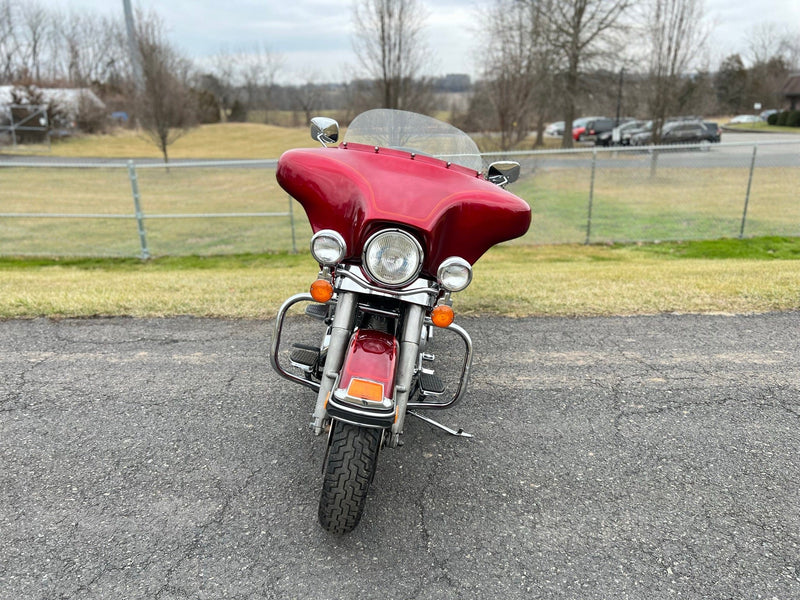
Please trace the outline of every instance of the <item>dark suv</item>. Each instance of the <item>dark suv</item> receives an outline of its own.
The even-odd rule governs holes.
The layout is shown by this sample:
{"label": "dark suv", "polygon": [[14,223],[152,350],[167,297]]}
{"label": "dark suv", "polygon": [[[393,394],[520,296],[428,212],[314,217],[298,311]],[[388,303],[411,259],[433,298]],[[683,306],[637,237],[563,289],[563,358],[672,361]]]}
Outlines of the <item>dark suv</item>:
{"label": "dark suv", "polygon": [[[712,131],[706,127],[705,123],[701,121],[678,121],[666,123],[662,131],[660,143],[665,145],[670,144],[696,144],[706,142],[715,142],[720,140],[716,130]],[[648,145],[652,143],[652,131],[645,131],[645,132],[633,134],[631,138],[631,145]]]}
{"label": "dark suv", "polygon": [[719,143],[721,140],[721,129],[716,122],[703,122],[703,125],[710,135],[709,140],[714,143]]}

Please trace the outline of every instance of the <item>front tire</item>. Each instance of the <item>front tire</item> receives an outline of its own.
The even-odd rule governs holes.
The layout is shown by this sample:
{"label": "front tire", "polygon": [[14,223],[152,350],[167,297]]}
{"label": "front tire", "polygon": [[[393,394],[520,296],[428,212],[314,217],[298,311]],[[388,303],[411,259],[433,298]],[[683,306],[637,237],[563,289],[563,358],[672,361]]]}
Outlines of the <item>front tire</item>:
{"label": "front tire", "polygon": [[331,533],[342,535],[351,532],[361,520],[370,484],[374,476],[383,430],[379,429],[362,427],[334,420],[331,427],[329,447],[324,467],[323,485],[319,503],[318,516],[321,526]]}

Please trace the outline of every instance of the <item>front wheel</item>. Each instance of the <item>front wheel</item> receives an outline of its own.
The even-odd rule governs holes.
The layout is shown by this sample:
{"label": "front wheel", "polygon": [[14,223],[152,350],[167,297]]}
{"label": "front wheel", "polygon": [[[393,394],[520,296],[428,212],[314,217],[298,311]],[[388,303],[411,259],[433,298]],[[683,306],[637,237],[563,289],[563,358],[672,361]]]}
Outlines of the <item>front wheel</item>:
{"label": "front wheel", "polygon": [[329,446],[325,464],[323,486],[319,503],[318,516],[321,526],[326,530],[335,534],[346,534],[356,528],[362,516],[369,487],[374,476],[383,430],[358,426],[334,420],[331,427]]}

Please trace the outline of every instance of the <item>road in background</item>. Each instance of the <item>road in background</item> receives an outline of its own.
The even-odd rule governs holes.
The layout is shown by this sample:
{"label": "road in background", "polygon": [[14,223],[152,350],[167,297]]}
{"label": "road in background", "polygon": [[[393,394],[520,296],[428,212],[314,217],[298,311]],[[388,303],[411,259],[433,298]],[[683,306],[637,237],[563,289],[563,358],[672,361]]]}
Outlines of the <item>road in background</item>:
{"label": "road in background", "polygon": [[[383,451],[363,523],[349,537],[331,537],[318,528],[316,514],[324,440],[306,430],[313,401],[311,393],[276,377],[267,366],[271,322],[180,319],[4,320],[0,328],[0,598],[255,598],[459,598],[618,599],[664,598],[789,599],[800,593],[800,313],[746,316],[664,316],[579,319],[460,319],[475,339],[476,357],[470,393],[461,406],[432,416],[476,435],[470,440],[450,437],[415,419],[407,423],[404,448]],[[435,353],[448,355],[444,334]]]}

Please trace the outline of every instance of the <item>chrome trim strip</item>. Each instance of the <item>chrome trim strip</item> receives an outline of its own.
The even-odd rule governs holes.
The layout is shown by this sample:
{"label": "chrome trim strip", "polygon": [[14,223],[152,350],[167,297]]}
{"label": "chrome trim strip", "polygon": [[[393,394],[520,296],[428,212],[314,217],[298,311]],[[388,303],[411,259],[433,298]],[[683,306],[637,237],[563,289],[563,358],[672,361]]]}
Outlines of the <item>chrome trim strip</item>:
{"label": "chrome trim strip", "polygon": [[378,418],[389,418],[393,416],[395,412],[395,408],[393,403],[388,409],[384,407],[382,408],[376,407],[371,409],[366,407],[361,408],[348,404],[343,404],[343,400],[332,395],[329,401],[329,405],[335,406],[338,409],[354,415],[360,415],[365,417]]}
{"label": "chrome trim strip", "polygon": [[[339,403],[345,403],[352,406],[359,407],[363,407],[368,410],[371,408],[374,410],[394,410],[394,403],[393,399],[382,396],[382,400],[378,402],[371,400],[366,400],[349,395],[349,389],[335,388],[331,397],[335,399],[337,405],[342,405]],[[377,383],[384,389],[385,385]]]}
{"label": "chrome trim strip", "polygon": [[365,303],[359,303],[358,308],[364,313],[391,318],[400,318],[400,312],[380,309],[370,306]]}
{"label": "chrome trim strip", "polygon": [[360,267],[340,266],[336,272],[335,290],[337,290],[376,295],[393,298],[427,307],[433,306],[439,294],[439,290],[435,283],[425,279],[419,278],[404,288],[398,289],[392,289],[375,285],[369,282]]}
{"label": "chrome trim strip", "polygon": [[346,419],[339,415],[336,416],[332,418],[336,419],[335,420],[361,427],[369,428],[374,429],[388,429],[388,426],[384,426],[372,424],[366,424],[357,420],[350,420]]}

